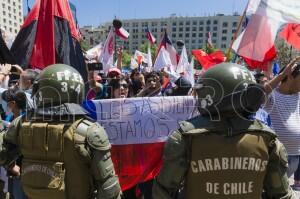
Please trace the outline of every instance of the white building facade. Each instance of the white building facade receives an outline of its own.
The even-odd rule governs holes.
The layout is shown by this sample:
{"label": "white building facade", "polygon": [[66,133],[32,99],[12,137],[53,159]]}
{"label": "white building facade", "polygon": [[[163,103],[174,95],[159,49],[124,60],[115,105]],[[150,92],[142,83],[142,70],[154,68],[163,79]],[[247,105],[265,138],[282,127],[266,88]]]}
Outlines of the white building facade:
{"label": "white building facade", "polygon": [[22,0],[0,0],[0,26],[5,29],[6,33],[10,34],[14,37],[15,37],[20,29],[20,27],[23,23],[23,4]]}
{"label": "white building facade", "polygon": [[[170,17],[166,18],[140,19],[123,20],[123,26],[130,34],[128,41],[117,40],[118,44],[124,46],[124,49],[132,53],[147,41],[145,30],[148,27],[151,32],[156,39],[158,44],[159,44],[164,34],[164,31],[167,30],[167,32],[174,45],[176,45],[176,40],[183,40],[189,53],[194,49],[202,48],[207,43],[207,36],[210,31],[213,45],[218,48],[223,50],[229,47],[233,36],[237,29],[240,18],[238,14],[227,16],[220,14],[215,16],[197,17],[178,17],[174,15]],[[86,26],[80,29],[83,37],[91,47],[97,45],[100,41],[104,42],[112,23],[110,22],[95,28],[91,26]]]}

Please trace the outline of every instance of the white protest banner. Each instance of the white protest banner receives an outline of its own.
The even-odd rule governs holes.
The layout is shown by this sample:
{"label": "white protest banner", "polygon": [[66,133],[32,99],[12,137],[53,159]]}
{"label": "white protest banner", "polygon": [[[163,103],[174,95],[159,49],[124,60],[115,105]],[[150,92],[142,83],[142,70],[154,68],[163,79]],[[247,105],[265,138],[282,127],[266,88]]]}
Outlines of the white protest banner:
{"label": "white protest banner", "polygon": [[139,144],[161,142],[165,141],[170,133],[178,128],[178,122],[190,118],[195,110],[195,101],[193,97],[163,97],[141,98],[137,98],[115,99],[94,101],[97,113],[97,121],[104,127],[108,134],[111,143],[115,145],[134,144]]}

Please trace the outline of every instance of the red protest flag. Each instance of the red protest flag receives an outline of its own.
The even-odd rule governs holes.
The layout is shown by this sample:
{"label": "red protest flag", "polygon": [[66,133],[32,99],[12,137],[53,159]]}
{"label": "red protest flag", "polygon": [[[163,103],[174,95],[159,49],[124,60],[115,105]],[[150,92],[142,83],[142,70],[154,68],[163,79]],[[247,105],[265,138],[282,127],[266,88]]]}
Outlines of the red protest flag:
{"label": "red protest flag", "polygon": [[284,39],[295,48],[298,50],[300,50],[300,24],[287,24],[283,30],[281,31],[280,36]]}
{"label": "red protest flag", "polygon": [[79,37],[77,28],[69,4],[69,0],[37,0],[34,6],[26,18],[11,48],[11,52],[16,60],[16,63],[24,68],[35,68],[42,69],[52,64],[59,63],[70,65],[76,69],[82,74],[83,78],[87,78],[87,73],[82,51],[79,42]]}
{"label": "red protest flag", "polygon": [[210,54],[208,54],[202,50],[192,50],[192,54],[195,56],[196,60],[200,63],[203,68],[204,69],[206,70],[217,64],[221,63],[225,61],[226,61],[226,57],[222,51],[220,50],[214,52]]}

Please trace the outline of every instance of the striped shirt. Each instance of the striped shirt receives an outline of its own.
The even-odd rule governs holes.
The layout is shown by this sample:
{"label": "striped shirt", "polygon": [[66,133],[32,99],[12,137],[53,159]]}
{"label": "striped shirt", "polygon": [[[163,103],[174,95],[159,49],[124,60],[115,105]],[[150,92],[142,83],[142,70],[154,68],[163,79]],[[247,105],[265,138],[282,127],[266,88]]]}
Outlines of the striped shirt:
{"label": "striped shirt", "polygon": [[275,89],[271,94],[267,103],[264,108],[270,115],[272,123],[273,128],[278,135],[279,140],[283,143],[286,148],[289,155],[300,155],[300,92],[292,95],[286,95],[280,93]]}

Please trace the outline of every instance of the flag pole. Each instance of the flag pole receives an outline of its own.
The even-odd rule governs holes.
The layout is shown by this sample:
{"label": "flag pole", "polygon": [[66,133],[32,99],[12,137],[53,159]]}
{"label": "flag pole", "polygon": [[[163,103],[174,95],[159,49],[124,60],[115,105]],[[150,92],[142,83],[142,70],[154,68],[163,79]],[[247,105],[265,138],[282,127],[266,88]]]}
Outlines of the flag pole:
{"label": "flag pole", "polygon": [[246,15],[250,0],[249,0],[243,12],[243,14],[240,18],[236,32],[235,32],[231,42],[230,45],[230,46],[226,54],[226,57],[229,57],[231,50],[232,50],[233,44],[237,38],[238,34],[240,30],[244,19],[245,19]]}
{"label": "flag pole", "polygon": [[[117,50],[116,43],[117,45],[116,38],[117,40],[116,31],[116,27],[114,27],[114,57],[113,62],[114,64],[117,58]],[[116,20],[116,15],[115,18]]]}

